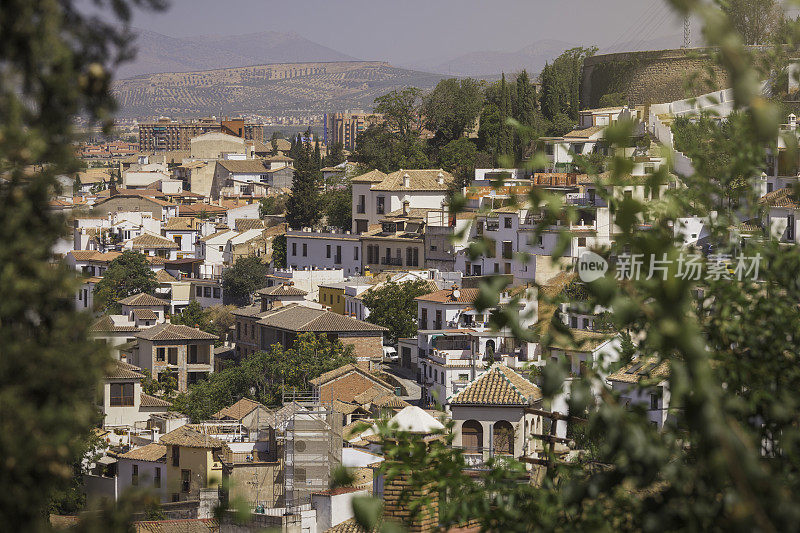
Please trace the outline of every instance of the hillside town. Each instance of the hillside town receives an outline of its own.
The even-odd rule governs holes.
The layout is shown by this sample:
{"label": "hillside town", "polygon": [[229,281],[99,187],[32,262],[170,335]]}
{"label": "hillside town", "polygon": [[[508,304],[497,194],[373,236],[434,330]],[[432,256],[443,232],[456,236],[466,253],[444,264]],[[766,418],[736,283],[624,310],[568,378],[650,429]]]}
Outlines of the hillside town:
{"label": "hillside town", "polygon": [[[0,22],[0,63],[12,82],[0,82],[0,270],[4,281],[0,296],[0,474],[8,493],[0,498],[0,523],[23,531],[258,532],[311,533],[541,531],[791,531],[797,528],[800,429],[796,345],[800,320],[800,130],[800,19],[774,0],[747,0],[710,6],[649,3],[611,47],[561,46],[534,71],[525,65],[491,75],[441,75],[380,60],[363,61],[293,35],[250,35],[255,52],[237,55],[238,37],[139,37],[145,58],[161,66],[115,81],[107,47],[126,60],[127,1],[114,11],[125,29],[62,4],[51,41],[22,30],[39,25],[27,13],[18,27]],[[647,49],[644,28],[674,11],[681,23],[683,47]],[[21,60],[51,47],[47,66]],[[499,53],[475,52],[482,62],[502,64]],[[295,52],[272,56],[282,43]]]}

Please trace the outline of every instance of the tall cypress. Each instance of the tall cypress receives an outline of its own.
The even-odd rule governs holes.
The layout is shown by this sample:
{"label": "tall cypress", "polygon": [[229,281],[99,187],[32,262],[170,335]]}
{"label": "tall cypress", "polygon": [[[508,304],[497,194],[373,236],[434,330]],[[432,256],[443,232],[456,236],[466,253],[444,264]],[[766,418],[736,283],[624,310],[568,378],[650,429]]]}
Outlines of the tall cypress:
{"label": "tall cypress", "polygon": [[513,132],[512,127],[506,124],[507,120],[512,117],[511,106],[511,94],[503,72],[501,79],[500,92],[500,120],[501,118],[500,132],[498,136],[498,147],[496,153],[497,157],[508,156],[513,152]]}
{"label": "tall cypress", "polygon": [[305,227],[312,227],[318,223],[321,217],[319,183],[319,168],[314,166],[310,143],[306,139],[298,148],[294,164],[294,171],[290,197],[287,202],[287,208],[286,221],[292,229],[299,229]]}

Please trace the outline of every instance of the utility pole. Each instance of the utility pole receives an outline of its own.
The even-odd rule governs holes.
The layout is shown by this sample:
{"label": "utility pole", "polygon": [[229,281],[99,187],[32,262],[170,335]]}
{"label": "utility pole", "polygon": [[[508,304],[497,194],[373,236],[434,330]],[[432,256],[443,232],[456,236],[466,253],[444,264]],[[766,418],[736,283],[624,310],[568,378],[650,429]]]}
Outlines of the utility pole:
{"label": "utility pole", "polygon": [[689,16],[687,13],[684,17],[683,28],[683,48],[686,49],[690,48],[690,21]]}

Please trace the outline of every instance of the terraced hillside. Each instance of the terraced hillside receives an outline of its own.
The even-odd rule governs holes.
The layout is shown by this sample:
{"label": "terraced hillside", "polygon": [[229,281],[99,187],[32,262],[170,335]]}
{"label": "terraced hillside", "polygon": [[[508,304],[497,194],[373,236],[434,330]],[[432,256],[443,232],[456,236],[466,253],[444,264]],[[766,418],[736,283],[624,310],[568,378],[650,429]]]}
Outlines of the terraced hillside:
{"label": "terraced hillside", "polygon": [[144,117],[162,115],[177,117],[189,117],[213,114],[234,115],[246,113],[265,114],[290,114],[308,112],[325,112],[359,108],[371,108],[374,98],[395,88],[413,86],[425,89],[433,87],[443,76],[416,71],[396,68],[384,62],[328,62],[324,63],[283,63],[204,71],[145,75],[116,82],[114,89],[120,106],[119,115],[126,117]]}

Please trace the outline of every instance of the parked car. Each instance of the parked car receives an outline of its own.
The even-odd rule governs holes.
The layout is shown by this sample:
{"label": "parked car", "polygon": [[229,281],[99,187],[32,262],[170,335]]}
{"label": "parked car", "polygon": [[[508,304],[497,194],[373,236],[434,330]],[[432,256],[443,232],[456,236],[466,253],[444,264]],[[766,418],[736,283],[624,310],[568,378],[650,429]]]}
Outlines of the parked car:
{"label": "parked car", "polygon": [[383,355],[385,361],[395,362],[399,361],[399,356],[395,347],[389,346],[383,346]]}

